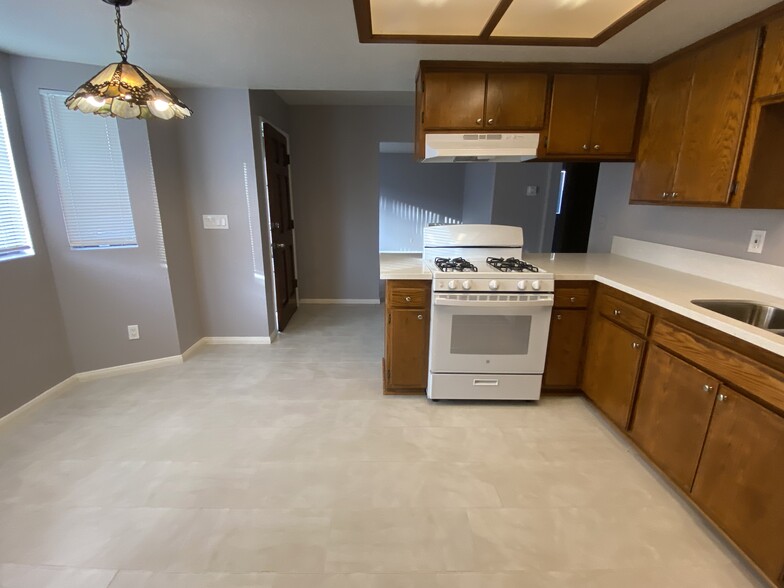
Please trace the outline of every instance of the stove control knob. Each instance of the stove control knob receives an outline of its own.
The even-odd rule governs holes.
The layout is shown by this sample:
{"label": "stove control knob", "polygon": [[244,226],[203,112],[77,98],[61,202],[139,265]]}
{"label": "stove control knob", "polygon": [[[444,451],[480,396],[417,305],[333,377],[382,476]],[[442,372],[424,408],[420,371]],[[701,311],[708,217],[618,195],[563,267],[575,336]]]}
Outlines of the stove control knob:
{"label": "stove control knob", "polygon": [[520,290],[524,290],[527,288],[527,284],[525,280],[520,280],[517,284],[517,288]]}
{"label": "stove control knob", "polygon": [[450,290],[454,290],[457,288],[457,284],[455,280],[450,280],[447,285],[447,286]]}
{"label": "stove control knob", "polygon": [[462,288],[465,290],[470,290],[472,285],[472,282],[469,280],[464,280],[462,284]]}
{"label": "stove control knob", "polygon": [[540,290],[541,286],[540,281],[538,280],[534,280],[531,285],[533,290]]}
{"label": "stove control knob", "polygon": [[498,290],[499,286],[498,282],[495,280],[491,280],[488,285],[490,290]]}

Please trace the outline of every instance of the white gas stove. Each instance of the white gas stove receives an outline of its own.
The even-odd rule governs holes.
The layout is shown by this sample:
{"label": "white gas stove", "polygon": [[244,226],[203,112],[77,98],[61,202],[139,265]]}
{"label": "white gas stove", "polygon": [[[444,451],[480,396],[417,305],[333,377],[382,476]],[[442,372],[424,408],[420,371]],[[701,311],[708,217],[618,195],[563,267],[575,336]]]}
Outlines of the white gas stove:
{"label": "white gas stove", "polygon": [[493,225],[447,225],[425,228],[424,261],[433,273],[433,290],[428,397],[432,399],[511,399],[534,400],[539,399],[547,345],[551,310],[553,305],[554,276],[522,261],[523,233],[521,228]]}

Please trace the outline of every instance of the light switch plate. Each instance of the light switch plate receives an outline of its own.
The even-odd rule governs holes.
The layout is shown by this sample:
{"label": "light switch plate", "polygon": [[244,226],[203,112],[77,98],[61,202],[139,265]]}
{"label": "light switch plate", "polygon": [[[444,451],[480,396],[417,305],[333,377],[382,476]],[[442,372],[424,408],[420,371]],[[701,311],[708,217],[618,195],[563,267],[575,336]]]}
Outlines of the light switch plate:
{"label": "light switch plate", "polygon": [[535,185],[528,185],[526,191],[526,195],[529,196],[537,196],[539,192],[539,186]]}
{"label": "light switch plate", "polygon": [[746,250],[750,253],[755,253],[760,254],[763,252],[764,242],[766,234],[766,231],[762,230],[752,230],[751,236],[748,249]]}
{"label": "light switch plate", "polygon": [[229,228],[227,215],[203,215],[203,229],[222,229],[226,230]]}

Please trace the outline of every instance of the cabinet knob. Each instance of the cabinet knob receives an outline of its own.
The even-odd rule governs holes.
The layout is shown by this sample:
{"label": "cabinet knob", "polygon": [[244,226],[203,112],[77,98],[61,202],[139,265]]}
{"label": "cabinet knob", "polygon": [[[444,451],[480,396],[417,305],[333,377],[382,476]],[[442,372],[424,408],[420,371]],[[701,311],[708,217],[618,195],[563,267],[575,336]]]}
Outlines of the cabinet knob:
{"label": "cabinet knob", "polygon": [[664,199],[668,198],[670,195],[671,194],[667,192],[663,192],[661,195],[661,198]]}
{"label": "cabinet knob", "polygon": [[557,315],[556,316],[556,320],[560,321],[562,320],[562,316],[563,315],[559,314]]}
{"label": "cabinet knob", "polygon": [[600,150],[600,146],[601,145],[597,144],[593,146],[593,148],[595,151],[599,151]]}
{"label": "cabinet knob", "polygon": [[582,147],[582,148],[584,151],[588,151],[590,149],[589,146],[590,145],[584,144]]}
{"label": "cabinet knob", "polygon": [[670,195],[670,197],[674,199],[679,197],[679,193],[677,192],[672,192]]}
{"label": "cabinet knob", "polygon": [[575,303],[576,301],[576,297],[570,297],[570,301],[571,303]]}
{"label": "cabinet knob", "polygon": [[476,120],[476,124],[478,125],[482,125],[482,123],[483,119],[481,118],[477,118]]}
{"label": "cabinet knob", "polygon": [[405,299],[406,302],[411,302],[412,300],[412,298],[410,296],[406,296]]}
{"label": "cabinet knob", "polygon": [[702,388],[704,392],[709,393],[713,391],[713,386],[709,385],[710,384],[705,384]]}
{"label": "cabinet knob", "polygon": [[617,317],[621,315],[622,313],[620,309],[614,309],[613,312],[613,316]]}
{"label": "cabinet knob", "polygon": [[718,400],[721,402],[725,402],[727,400],[727,396],[724,394],[719,394],[718,396]]}
{"label": "cabinet knob", "polygon": [[422,314],[418,314],[420,315],[417,315],[417,319],[421,321],[424,318]]}
{"label": "cabinet knob", "polygon": [[641,343],[637,342],[633,342],[632,344],[632,348],[636,350],[640,349],[641,347]]}
{"label": "cabinet knob", "polygon": [[489,118],[491,119],[488,119],[487,123],[492,126],[494,123],[495,122],[493,118]]}

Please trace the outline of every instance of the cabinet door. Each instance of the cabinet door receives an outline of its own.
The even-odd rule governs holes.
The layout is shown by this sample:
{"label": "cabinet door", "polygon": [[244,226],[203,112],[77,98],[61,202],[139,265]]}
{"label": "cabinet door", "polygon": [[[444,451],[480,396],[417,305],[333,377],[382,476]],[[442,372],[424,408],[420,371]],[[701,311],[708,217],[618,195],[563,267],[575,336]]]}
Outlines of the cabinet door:
{"label": "cabinet door", "polygon": [[388,310],[387,325],[387,388],[402,388],[423,389],[427,388],[429,336],[429,311],[422,309],[403,309],[393,308]]}
{"label": "cabinet door", "polygon": [[591,327],[584,368],[582,386],[584,391],[599,408],[616,424],[624,429],[627,427],[645,341],[602,317],[596,317]]}
{"label": "cabinet door", "polygon": [[683,134],[683,128],[690,97],[695,58],[693,54],[689,54],[653,71],[650,78],[638,149],[631,195],[631,201],[635,202],[666,201],[666,197],[672,190]]}
{"label": "cabinet door", "polygon": [[583,310],[574,310],[554,309],[548,343],[547,357],[544,375],[544,386],[551,387],[577,388],[579,384],[579,371],[584,339],[587,311]]}
{"label": "cabinet door", "polygon": [[627,155],[631,157],[633,153],[642,86],[642,76],[635,74],[621,75],[598,75],[596,95],[596,103],[591,136],[591,150],[593,154],[622,156]]}
{"label": "cabinet door", "polygon": [[596,103],[598,76],[583,74],[559,74],[554,76],[548,137],[546,150],[548,155],[590,155],[590,142]]}
{"label": "cabinet door", "polygon": [[745,125],[759,39],[759,31],[755,29],[746,31],[710,45],[698,53],[696,60],[692,89],[686,116],[680,153],[673,186],[673,197],[675,202],[692,202],[708,204],[725,204],[729,198],[736,168],[742,133]]}
{"label": "cabinet door", "polygon": [[757,77],[757,84],[754,97],[767,97],[784,93],[784,17],[780,17],[767,25],[765,41]]}
{"label": "cabinet door", "polygon": [[429,129],[460,129],[483,128],[484,118],[486,74],[482,73],[440,72],[425,73],[424,80],[424,128]]}
{"label": "cabinet door", "polygon": [[648,352],[635,406],[630,435],[652,460],[682,488],[690,491],[705,438],[719,384],[717,380],[657,347],[653,346]]}
{"label": "cabinet door", "polygon": [[716,404],[692,491],[693,498],[703,509],[760,567],[773,580],[784,587],[784,448],[784,419],[734,391],[722,387]]}
{"label": "cabinet door", "polygon": [[489,129],[494,128],[505,130],[540,130],[544,128],[545,114],[548,83],[548,76],[544,74],[504,73],[488,73],[485,117],[486,116],[485,126]]}

